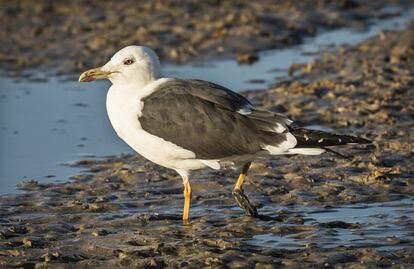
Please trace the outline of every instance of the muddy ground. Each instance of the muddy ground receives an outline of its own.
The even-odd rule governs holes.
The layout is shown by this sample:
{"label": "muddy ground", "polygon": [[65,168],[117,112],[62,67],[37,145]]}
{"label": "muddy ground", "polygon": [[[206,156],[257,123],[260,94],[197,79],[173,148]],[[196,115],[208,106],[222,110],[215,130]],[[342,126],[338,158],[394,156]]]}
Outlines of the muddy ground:
{"label": "muddy ground", "polygon": [[[401,32],[385,32],[356,46],[339,48],[322,54],[320,60],[301,65],[291,65],[291,77],[266,90],[244,92],[258,106],[287,115],[301,125],[323,127],[343,134],[350,133],[365,136],[374,142],[372,146],[352,146],[336,149],[347,155],[347,159],[328,153],[322,157],[293,156],[258,162],[253,165],[244,189],[261,214],[260,220],[244,216],[230,193],[238,173],[233,170],[219,172],[210,170],[195,172],[191,179],[194,194],[192,202],[192,220],[189,226],[182,226],[181,215],[183,201],[181,180],[175,172],[160,167],[137,156],[118,156],[99,161],[86,160],[75,163],[88,171],[72,178],[71,182],[43,184],[33,181],[22,182],[19,187],[25,193],[0,196],[0,268],[256,268],[414,268],[414,211],[403,211],[398,217],[386,212],[376,215],[373,222],[359,223],[341,215],[341,206],[353,205],[369,209],[371,203],[395,201],[396,212],[401,205],[412,209],[414,189],[414,93],[414,24]],[[370,19],[394,14],[390,11],[376,12],[390,2],[403,6],[406,1],[318,1],[281,1],[276,6],[266,1],[240,2],[237,9],[226,2],[215,1],[185,2],[183,8],[166,1],[139,4],[130,10],[125,7],[131,2],[90,1],[88,7],[81,1],[56,1],[51,4],[40,1],[1,1],[0,58],[1,67],[13,72],[32,67],[54,68],[65,74],[102,63],[102,59],[126,44],[137,43],[154,47],[166,60],[184,62],[191,58],[229,56],[299,43],[304,37],[314,35],[319,29],[349,26],[363,28]],[[273,243],[268,238],[280,240],[295,239],[304,242],[299,248]],[[329,220],[311,216],[338,210],[338,219]],[[343,240],[346,236],[369,236],[361,243]],[[403,233],[392,233],[395,226]]]}
{"label": "muddy ground", "polygon": [[[258,162],[253,165],[245,189],[262,216],[259,220],[244,216],[230,194],[238,171],[220,172],[209,170],[194,173],[191,179],[193,189],[192,220],[190,225],[182,226],[181,213],[183,200],[181,179],[175,172],[161,168],[137,156],[122,156],[100,161],[90,160],[79,161],[76,165],[84,167],[89,172],[73,177],[72,182],[43,184],[34,181],[22,182],[19,186],[26,193],[0,196],[0,218],[2,230],[0,240],[0,267],[49,268],[92,268],[96,267],[131,268],[405,268],[414,267],[414,222],[413,211],[394,219],[386,213],[375,216],[379,220],[388,219],[389,223],[376,230],[371,229],[375,223],[354,223],[338,215],[338,220],[309,219],[308,211],[328,212],[337,206],[408,199],[408,207],[412,208],[414,189],[413,157],[414,139],[414,24],[403,32],[385,32],[354,47],[344,47],[322,54],[320,60],[301,65],[291,65],[291,78],[266,90],[243,93],[259,106],[285,114],[302,125],[322,126],[340,133],[351,133],[364,136],[372,140],[374,146],[351,146],[337,149],[350,158],[344,159],[328,153],[320,157],[300,156],[282,157],[275,160]],[[298,248],[278,247],[265,240],[257,244],[257,235],[270,235],[282,239],[288,236],[309,242]],[[342,240],[341,233],[363,234],[372,232],[374,236],[363,244],[358,243],[330,245]],[[386,235],[390,225],[398,225],[405,235]]]}
{"label": "muddy ground", "polygon": [[60,74],[72,74],[101,64],[116,51],[125,46],[135,44],[148,46],[156,50],[163,60],[182,63],[190,60],[217,57],[236,57],[240,63],[249,63],[256,60],[255,53],[264,49],[279,48],[301,43],[305,37],[312,36],[320,31],[341,27],[350,27],[361,31],[374,19],[382,19],[396,14],[413,4],[413,0],[385,0],[371,1],[343,0],[331,1],[323,0],[291,1],[287,0],[275,1],[236,1],[204,0],[180,1],[171,0],[155,1],[74,1],[70,0],[56,1],[46,1],[2,0],[0,4],[0,67],[10,75],[21,75],[21,71],[31,67],[38,70],[42,67]]}

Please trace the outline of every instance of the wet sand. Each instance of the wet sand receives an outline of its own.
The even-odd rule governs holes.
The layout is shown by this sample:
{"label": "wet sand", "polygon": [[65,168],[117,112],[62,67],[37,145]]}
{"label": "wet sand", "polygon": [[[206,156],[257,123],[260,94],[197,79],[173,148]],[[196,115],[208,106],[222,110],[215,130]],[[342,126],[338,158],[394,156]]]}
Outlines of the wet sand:
{"label": "wet sand", "polygon": [[282,48],[303,42],[304,38],[315,35],[321,31],[342,27],[364,30],[372,19],[382,19],[396,15],[411,5],[412,1],[400,0],[359,1],[352,0],[324,1],[315,0],[301,1],[238,1],[131,1],[30,1],[1,1],[0,16],[0,38],[2,42],[0,49],[0,68],[9,75],[21,75],[21,71],[31,68],[53,70],[59,74],[72,74],[92,66],[98,66],[115,51],[130,44],[139,44],[153,48],[163,60],[177,63],[181,63],[196,59],[209,59],[213,57],[233,57],[241,63],[250,63],[257,60],[256,53],[265,49]]}
{"label": "wet sand", "polygon": [[[120,156],[101,161],[85,160],[76,163],[90,172],[73,177],[71,182],[44,184],[29,180],[18,185],[25,193],[0,196],[0,268],[92,268],[99,267],[130,268],[367,268],[412,268],[414,264],[413,159],[414,111],[412,90],[414,86],[414,28],[412,24],[407,31],[381,34],[357,46],[340,48],[323,54],[320,60],[290,67],[291,78],[266,90],[245,92],[246,96],[259,106],[285,114],[302,125],[363,135],[375,142],[373,146],[353,146],[337,149],[350,157],[348,161],[328,153],[321,157],[292,156],[254,163],[245,188],[247,194],[260,211],[261,220],[244,217],[230,193],[238,172],[231,170],[220,172],[208,170],[195,173],[191,180],[194,192],[191,225],[182,226],[181,213],[183,200],[181,179],[173,172],[159,167],[137,156]],[[294,5],[288,1],[275,5],[264,2],[240,3],[239,9],[213,1],[203,2],[193,14],[168,2],[140,5],[130,11],[124,7],[130,3],[98,2],[86,7],[80,2],[61,1],[57,3],[8,1],[2,3],[0,36],[3,41],[0,51],[1,67],[7,69],[9,75],[16,75],[30,67],[42,67],[66,74],[102,63],[102,59],[126,44],[138,43],[154,47],[163,59],[177,62],[222,56],[238,58],[243,63],[254,61],[256,52],[263,49],[284,47],[302,42],[304,37],[314,35],[320,30],[341,27],[365,28],[370,19],[395,15],[392,10],[378,11],[390,1],[340,1],[330,4],[326,1],[309,1]],[[177,16],[184,17],[171,32],[170,26]],[[405,1],[392,1],[403,7]],[[250,11],[240,11],[247,6]]]}
{"label": "wet sand", "polygon": [[181,179],[172,171],[161,168],[137,156],[121,156],[99,161],[83,160],[74,165],[85,167],[89,172],[73,177],[71,182],[42,184],[34,181],[23,182],[18,186],[26,193],[0,196],[1,235],[0,240],[0,266],[34,268],[86,268],[103,267],[126,268],[339,268],[412,268],[414,264],[414,216],[413,212],[414,174],[412,167],[414,142],[414,94],[414,25],[400,32],[385,32],[356,46],[339,48],[322,54],[320,60],[301,65],[291,65],[292,77],[266,90],[245,92],[246,96],[259,106],[285,114],[302,125],[365,136],[375,142],[372,146],[350,146],[337,149],[350,158],[343,159],[328,153],[321,157],[293,156],[258,162],[253,165],[244,190],[263,216],[259,220],[244,216],[231,195],[231,190],[238,172],[231,170],[219,172],[210,170],[195,172],[191,179],[194,194],[192,202],[192,223],[188,226],[182,226],[181,213],[183,200]]}

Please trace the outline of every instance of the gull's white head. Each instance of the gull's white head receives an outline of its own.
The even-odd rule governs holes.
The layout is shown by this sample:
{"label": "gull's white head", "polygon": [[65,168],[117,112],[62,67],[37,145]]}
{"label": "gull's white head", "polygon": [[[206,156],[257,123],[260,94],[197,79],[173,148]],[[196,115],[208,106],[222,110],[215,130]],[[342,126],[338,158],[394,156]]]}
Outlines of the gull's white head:
{"label": "gull's white head", "polygon": [[126,85],[124,84],[132,85],[143,86],[161,77],[161,67],[157,56],[154,51],[149,48],[141,46],[128,46],[117,52],[106,64],[101,67],[91,69],[82,73],[78,80],[81,82],[89,82],[98,79],[108,79],[115,85]]}

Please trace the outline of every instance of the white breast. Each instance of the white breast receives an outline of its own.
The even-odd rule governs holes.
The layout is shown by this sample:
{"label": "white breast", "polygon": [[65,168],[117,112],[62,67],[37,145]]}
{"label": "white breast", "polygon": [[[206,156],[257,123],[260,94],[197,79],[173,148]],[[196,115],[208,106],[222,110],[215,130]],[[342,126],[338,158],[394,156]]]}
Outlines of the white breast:
{"label": "white breast", "polygon": [[195,154],[192,152],[151,134],[142,129],[141,125],[138,119],[141,115],[144,104],[142,99],[150,94],[161,84],[169,80],[166,77],[155,81],[149,84],[142,89],[134,89],[133,87],[121,86],[113,86],[108,90],[106,106],[109,118],[112,125],[119,137],[122,139],[137,152],[144,157],[153,162],[171,169],[180,170],[193,170],[205,167],[205,164],[195,158]]}

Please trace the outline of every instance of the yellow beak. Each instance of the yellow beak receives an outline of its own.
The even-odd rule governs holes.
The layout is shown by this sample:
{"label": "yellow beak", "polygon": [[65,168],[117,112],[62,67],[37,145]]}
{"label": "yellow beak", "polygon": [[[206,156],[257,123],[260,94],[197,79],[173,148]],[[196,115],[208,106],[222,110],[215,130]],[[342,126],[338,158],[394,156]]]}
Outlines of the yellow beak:
{"label": "yellow beak", "polygon": [[90,82],[99,79],[108,79],[108,75],[112,73],[113,72],[101,70],[101,66],[97,68],[91,69],[86,71],[81,74],[79,78],[79,82]]}

